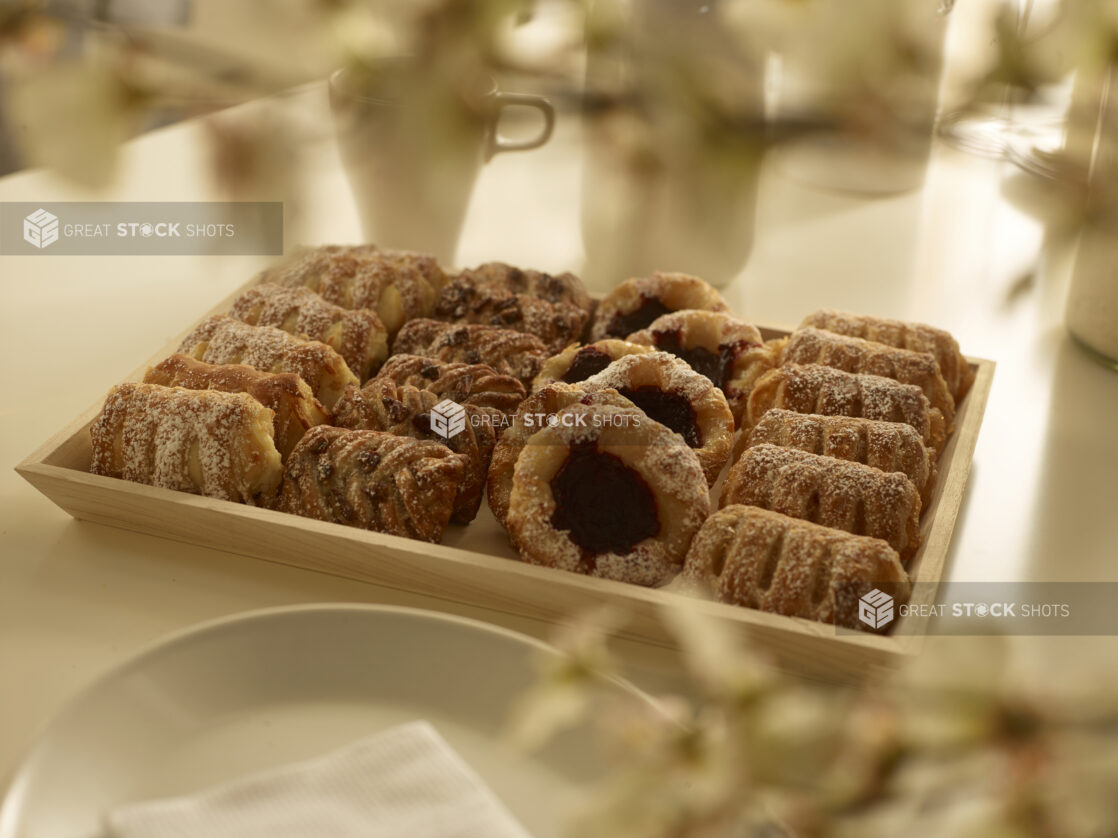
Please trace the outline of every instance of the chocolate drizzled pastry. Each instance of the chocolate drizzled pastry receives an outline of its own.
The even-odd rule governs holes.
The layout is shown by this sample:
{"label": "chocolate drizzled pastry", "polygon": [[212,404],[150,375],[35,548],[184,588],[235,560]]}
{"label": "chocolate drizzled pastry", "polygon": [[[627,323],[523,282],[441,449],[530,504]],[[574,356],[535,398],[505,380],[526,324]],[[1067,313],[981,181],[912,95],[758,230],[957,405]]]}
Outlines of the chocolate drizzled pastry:
{"label": "chocolate drizzled pastry", "polygon": [[417,355],[400,354],[391,356],[378,373],[377,378],[387,378],[399,384],[406,384],[430,391],[455,403],[495,409],[506,414],[514,412],[525,396],[525,386],[515,377],[497,372],[490,365],[443,361]]}
{"label": "chocolate drizzled pastry", "polygon": [[498,430],[505,416],[496,410],[470,404],[460,405],[462,421],[452,434],[436,432],[432,424],[432,411],[441,400],[435,393],[406,384],[397,384],[390,379],[377,377],[361,388],[350,387],[335,406],[335,424],[344,428],[382,431],[411,438],[436,442],[463,456],[467,462],[466,472],[458,485],[451,521],[466,524],[473,520],[480,506]]}
{"label": "chocolate drizzled pastry", "polygon": [[430,319],[419,319],[408,322],[397,336],[392,348],[394,354],[420,355],[442,361],[489,365],[500,373],[514,376],[527,387],[538,372],[548,353],[546,346],[538,337],[513,330],[479,324],[457,325]]}
{"label": "chocolate drizzled pastry", "polygon": [[569,344],[579,340],[590,314],[591,301],[580,280],[571,273],[556,275],[518,268],[499,262],[490,262],[473,269],[463,271],[444,286],[436,302],[434,317],[448,322],[484,324],[524,332],[539,337],[551,352],[558,352]]}
{"label": "chocolate drizzled pastry", "polygon": [[383,432],[316,426],[305,435],[287,461],[281,489],[271,507],[277,510],[320,520],[436,543],[440,541],[453,511],[457,488],[467,469],[466,459],[440,443],[418,440]]}

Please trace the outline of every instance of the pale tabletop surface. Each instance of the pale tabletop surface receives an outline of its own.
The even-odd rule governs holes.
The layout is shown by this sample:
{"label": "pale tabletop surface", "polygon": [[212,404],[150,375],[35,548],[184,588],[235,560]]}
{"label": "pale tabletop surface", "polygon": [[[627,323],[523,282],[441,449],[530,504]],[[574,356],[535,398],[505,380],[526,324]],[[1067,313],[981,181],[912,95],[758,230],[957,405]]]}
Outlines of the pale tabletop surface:
{"label": "pale tabletop surface", "polygon": [[[947,569],[951,580],[1118,580],[1118,529],[1114,522],[1114,476],[1118,471],[1118,378],[1073,347],[1061,325],[1065,271],[1053,256],[1024,291],[1020,281],[1037,259],[1043,228],[1005,198],[1006,166],[938,148],[924,189],[874,201],[797,186],[770,160],[761,180],[757,245],[745,271],[724,293],[739,314],[762,325],[794,324],[812,307],[827,306],[923,320],[952,330],[966,353],[996,360],[997,371]],[[0,332],[4,401],[0,413],[0,785],[53,712],[90,679],[165,633],[208,619],[262,607],[328,600],[436,606],[423,597],[73,520],[19,479],[13,466],[267,261],[257,257],[43,257],[0,257]],[[495,259],[554,271],[580,268],[578,134],[569,115],[545,149],[499,156],[479,179],[459,254],[460,265]],[[108,196],[83,193],[42,172],[28,172],[0,180],[0,201],[211,199],[196,123],[187,123],[141,137],[125,149],[118,183]],[[329,137],[323,89],[320,85],[287,98],[287,106],[326,126],[307,174],[311,197],[287,244],[357,241],[359,229],[353,204]],[[673,683],[671,661],[627,647],[637,682],[658,690]],[[546,637],[549,626],[441,601],[437,607]]]}

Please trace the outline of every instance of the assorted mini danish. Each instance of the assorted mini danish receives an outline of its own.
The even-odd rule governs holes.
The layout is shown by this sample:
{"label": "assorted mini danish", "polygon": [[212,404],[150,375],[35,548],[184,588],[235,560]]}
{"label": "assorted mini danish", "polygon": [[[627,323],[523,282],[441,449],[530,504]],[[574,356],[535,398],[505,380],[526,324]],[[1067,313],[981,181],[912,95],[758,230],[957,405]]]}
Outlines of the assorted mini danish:
{"label": "assorted mini danish", "polygon": [[388,355],[387,332],[377,314],[371,309],[344,309],[328,302],[306,287],[288,288],[269,283],[262,283],[251,287],[234,302],[230,316],[250,324],[277,327],[294,335],[320,341],[330,346],[340,354],[354,373],[364,380],[374,373]]}
{"label": "assorted mini danish", "polygon": [[148,370],[143,379],[145,383],[196,390],[209,390],[246,393],[274,412],[274,442],[281,455],[285,458],[311,426],[330,423],[330,414],[314,396],[308,385],[298,375],[291,373],[265,373],[243,364],[209,364],[182,354],[175,354]]}
{"label": "assorted mini danish", "polygon": [[577,403],[589,406],[611,406],[632,409],[634,405],[615,391],[608,389],[590,393],[577,386],[557,382],[549,385],[525,399],[502,434],[494,451],[488,474],[487,493],[489,506],[498,523],[505,527],[513,482],[513,474],[516,462],[528,439],[564,408]]}
{"label": "assorted mini danish", "polygon": [[878,343],[913,351],[931,353],[935,358],[956,402],[961,401],[973,383],[975,374],[963,355],[955,338],[944,330],[923,324],[824,309],[820,309],[806,316],[800,327],[813,327],[844,335],[861,338]]}
{"label": "assorted mini danish", "polygon": [[573,344],[544,362],[532,385],[533,391],[538,391],[555,382],[574,384],[585,380],[593,375],[602,371],[614,361],[631,354],[642,354],[653,351],[651,347],[616,339],[604,339],[585,345]]}
{"label": "assorted mini danish", "polygon": [[[211,316],[192,329],[175,354],[146,371],[144,382],[116,385],[90,428],[91,472],[428,542],[441,542],[448,525],[473,522],[484,499],[523,562],[644,586],[678,585],[723,603],[858,628],[858,598],[875,588],[903,603],[911,594],[908,572],[921,543],[920,516],[936,499],[937,462],[976,375],[949,333],[931,326],[819,309],[792,334],[766,341],[756,327],[730,313],[719,292],[699,278],[675,272],[628,279],[595,306],[578,278],[490,262],[450,275],[429,256],[362,245],[307,248],[261,274],[224,315]],[[717,511],[711,512],[711,488],[725,472]]]}
{"label": "assorted mini danish", "polygon": [[867,465],[885,472],[902,472],[911,479],[920,492],[922,502],[926,507],[936,480],[936,461],[912,426],[901,423],[879,421],[856,417],[799,414],[785,409],[772,409],[765,413],[754,427],[741,433],[735,446],[733,457],[736,462],[747,447],[762,444],[771,444]]}
{"label": "assorted mini danish", "polygon": [[938,455],[942,450],[947,434],[944,418],[941,412],[930,404],[919,386],[902,384],[892,379],[871,375],[850,373],[820,365],[786,364],[763,375],[751,392],[747,409],[747,426],[755,425],[767,411],[773,408],[783,408],[799,413],[861,417],[875,420],[908,424],[920,434],[923,442]]}
{"label": "assorted mini danish", "polygon": [[649,277],[628,279],[613,290],[599,303],[590,328],[590,340],[595,341],[607,338],[624,338],[651,325],[658,317],[671,312],[687,309],[715,311],[729,311],[727,304],[714,288],[699,278],[681,273],[658,272]]}
{"label": "assorted mini danish", "polygon": [[525,397],[525,387],[517,377],[496,372],[490,365],[443,361],[417,355],[400,354],[391,356],[378,373],[377,378],[387,378],[399,384],[406,384],[433,392],[442,399],[449,399],[455,403],[495,409],[505,414],[513,413]]}
{"label": "assorted mini danish", "polygon": [[746,408],[748,396],[756,380],[763,374],[777,365],[779,358],[771,345],[766,345],[756,327],[723,312],[696,310],[684,310],[660,316],[647,328],[629,335],[628,341],[668,352],[684,360],[696,371],[704,375],[725,394],[735,418],[739,422]]}
{"label": "assorted mini danish", "polygon": [[704,376],[696,372],[682,360],[662,351],[624,356],[603,371],[581,382],[579,386],[588,391],[607,389],[616,391],[634,404],[652,419],[679,434],[696,453],[709,483],[713,484],[728,460],[733,446],[734,420],[724,395]]}
{"label": "assorted mini danish", "polygon": [[143,383],[125,383],[112,387],[100,412],[90,425],[91,473],[174,490],[252,504],[274,492],[282,474],[281,457],[273,442],[273,412],[245,393],[232,393],[213,390],[198,391]]}
{"label": "assorted mini danish", "polygon": [[896,552],[883,540],[852,534],[757,507],[734,504],[713,512],[696,535],[687,554],[682,578],[686,588],[718,601],[788,616],[799,617],[851,628],[866,628],[858,618],[860,597],[876,589],[892,596],[896,605],[908,601],[912,586]]}
{"label": "assorted mini danish", "polygon": [[902,473],[886,473],[865,465],[769,444],[761,444],[747,449],[731,469],[722,488],[719,506],[742,504],[768,509],[833,528],[882,539],[895,549],[906,564],[913,556],[920,542],[919,521],[921,502],[916,486]]}
{"label": "assorted mini danish", "polygon": [[299,375],[311,388],[316,398],[328,408],[332,408],[347,386],[360,383],[342,357],[331,347],[318,341],[303,340],[277,328],[266,326],[254,326],[226,316],[216,315],[205,320],[185,337],[177,351],[205,362],[216,364],[245,364],[265,372],[290,372]]}
{"label": "assorted mini danish", "polygon": [[336,426],[352,429],[376,430],[443,444],[466,459],[467,469],[458,488],[451,521],[465,525],[473,520],[480,506],[490,461],[503,415],[494,409],[461,404],[460,420],[451,434],[449,427],[442,427],[440,434],[432,425],[432,411],[441,401],[435,393],[406,384],[397,384],[390,379],[377,377],[361,388],[350,387],[335,406],[334,417]]}
{"label": "assorted mini danish", "polygon": [[491,262],[460,273],[443,287],[435,304],[434,317],[448,322],[485,324],[532,334],[544,341],[550,352],[557,352],[580,339],[591,312],[591,301],[580,280],[569,272],[556,276],[538,271],[520,269],[500,262]]}
{"label": "assorted mini danish", "polygon": [[473,364],[487,364],[498,372],[516,377],[527,387],[536,376],[543,362],[549,355],[546,345],[536,336],[509,329],[479,324],[452,324],[430,319],[422,318],[410,321],[401,329],[392,346],[393,354],[406,354],[426,356],[437,360]]}
{"label": "assorted mini danish", "polygon": [[556,413],[556,420],[529,437],[516,461],[507,517],[509,534],[526,562],[644,586],[664,585],[678,573],[691,540],[709,513],[709,496],[701,465],[694,452],[676,434],[635,408],[575,404]]}
{"label": "assorted mini danish", "polygon": [[431,315],[439,289],[445,282],[445,273],[432,257],[405,251],[383,250],[371,245],[356,246],[327,246],[304,249],[259,275],[259,281],[289,287],[307,287],[329,302],[348,309],[371,309],[376,311],[389,334],[394,334],[409,319]]}
{"label": "assorted mini danish", "polygon": [[272,504],[272,509],[325,521],[436,543],[440,541],[453,512],[458,487],[468,467],[465,458],[439,443],[414,439],[385,432],[318,426],[311,429],[294,449],[284,468],[281,489]]}
{"label": "assorted mini danish", "polygon": [[817,364],[854,373],[880,376],[920,387],[932,407],[941,411],[950,433],[954,419],[955,403],[933,355],[896,348],[858,338],[844,336],[810,327],[798,330],[786,339],[781,349],[782,363]]}

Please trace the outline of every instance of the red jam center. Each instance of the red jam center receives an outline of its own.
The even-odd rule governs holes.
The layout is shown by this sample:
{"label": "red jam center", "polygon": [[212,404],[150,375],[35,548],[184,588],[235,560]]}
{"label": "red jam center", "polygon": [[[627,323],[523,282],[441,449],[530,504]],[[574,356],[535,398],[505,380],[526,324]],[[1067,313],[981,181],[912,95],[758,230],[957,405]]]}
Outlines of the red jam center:
{"label": "red jam center", "polygon": [[703,443],[694,408],[686,397],[680,394],[665,391],[655,386],[642,386],[635,388],[624,388],[619,390],[620,394],[631,401],[653,420],[680,434],[691,448],[700,448]]}
{"label": "red jam center", "polygon": [[566,461],[552,479],[550,485],[556,505],[551,522],[555,529],[569,532],[569,537],[583,552],[585,559],[609,553],[623,555],[629,553],[641,541],[659,535],[660,525],[656,503],[652,490],[638,472],[628,466],[618,457],[599,450],[594,442],[573,445]]}

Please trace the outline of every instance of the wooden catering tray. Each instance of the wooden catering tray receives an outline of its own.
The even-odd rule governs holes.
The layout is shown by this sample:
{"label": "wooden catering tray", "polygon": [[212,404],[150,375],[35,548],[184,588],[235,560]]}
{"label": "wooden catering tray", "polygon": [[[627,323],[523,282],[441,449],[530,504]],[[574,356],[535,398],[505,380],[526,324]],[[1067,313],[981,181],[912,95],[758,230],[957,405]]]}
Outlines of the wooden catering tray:
{"label": "wooden catering tray", "polygon": [[[443,544],[437,545],[91,474],[89,425],[102,406],[99,401],[18,465],[16,471],[71,516],[90,521],[490,609],[557,622],[600,603],[613,603],[629,614],[624,636],[663,646],[674,645],[657,614],[661,606],[680,602],[681,595],[529,565],[516,560],[503,532],[484,503],[476,520],[467,527],[450,525]],[[881,667],[895,666],[920,648],[920,618],[909,616],[905,632],[898,636],[874,636],[839,632],[831,625],[712,602],[696,602],[696,606],[752,636],[790,670],[835,680],[852,680]],[[993,361],[968,358],[977,375],[974,384],[957,409],[956,428],[938,462],[939,478],[921,522],[922,543],[910,566],[914,583],[913,603],[931,601],[942,575],[994,372]],[[188,329],[129,376],[138,382],[149,366],[173,353]],[[249,282],[210,312],[225,313]],[[766,340],[788,334],[780,329],[760,328]]]}

